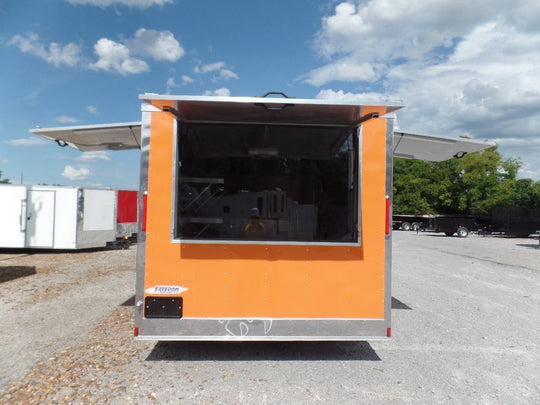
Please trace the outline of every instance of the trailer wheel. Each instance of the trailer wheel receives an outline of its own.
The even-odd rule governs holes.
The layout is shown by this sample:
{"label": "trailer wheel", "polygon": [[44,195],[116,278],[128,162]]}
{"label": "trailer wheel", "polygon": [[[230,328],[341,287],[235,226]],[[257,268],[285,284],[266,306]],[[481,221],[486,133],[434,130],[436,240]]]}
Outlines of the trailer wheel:
{"label": "trailer wheel", "polygon": [[464,227],[458,227],[457,232],[458,236],[461,237],[467,237],[469,233],[468,229]]}
{"label": "trailer wheel", "polygon": [[404,222],[402,225],[402,230],[406,231],[410,231],[411,229],[411,224],[407,222]]}
{"label": "trailer wheel", "polygon": [[417,222],[413,222],[411,226],[413,231],[418,231],[420,227],[420,224]]}

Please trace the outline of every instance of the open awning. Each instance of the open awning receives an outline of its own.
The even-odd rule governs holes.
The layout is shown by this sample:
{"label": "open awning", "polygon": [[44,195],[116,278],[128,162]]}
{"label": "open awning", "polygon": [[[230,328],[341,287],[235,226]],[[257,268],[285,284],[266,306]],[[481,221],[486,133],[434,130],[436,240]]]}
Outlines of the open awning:
{"label": "open awning", "polygon": [[[352,102],[335,102],[327,100],[288,98],[280,92],[277,97],[238,97],[182,96],[143,94],[139,98],[156,111],[165,111],[174,115],[179,122],[205,124],[252,124],[311,127],[318,127],[314,132],[331,126],[330,131],[339,132],[339,128],[356,128],[363,122],[398,110],[402,106],[392,105],[362,105]],[[129,122],[128,123],[32,129],[32,133],[56,142],[61,146],[69,146],[83,152],[90,151],[140,149],[141,141],[141,122]],[[450,139],[399,132],[394,132],[394,156],[432,161],[440,161],[482,150],[492,145],[460,139]]]}
{"label": "open awning", "polygon": [[31,129],[30,132],[56,142],[61,146],[69,146],[84,152],[91,151],[140,149],[141,139],[141,122],[129,122],[125,123],[94,125],[50,128],[39,128]]}
{"label": "open awning", "polygon": [[[140,148],[141,126],[140,122],[130,122],[132,123],[109,124],[85,126],[32,129],[30,132],[56,142],[61,146],[69,146],[83,152],[105,150],[127,150]],[[478,152],[493,145],[489,144],[474,142],[463,139],[453,139],[413,134],[401,132],[394,132],[394,156],[397,157],[430,161],[441,161],[457,157],[461,157],[468,153]]]}
{"label": "open awning", "polygon": [[447,160],[453,158],[461,158],[466,154],[481,151],[493,145],[484,143],[472,142],[465,139],[453,139],[413,134],[401,132],[394,132],[394,143],[393,156],[398,157],[412,159],[418,159],[426,161],[433,161],[435,162]]}

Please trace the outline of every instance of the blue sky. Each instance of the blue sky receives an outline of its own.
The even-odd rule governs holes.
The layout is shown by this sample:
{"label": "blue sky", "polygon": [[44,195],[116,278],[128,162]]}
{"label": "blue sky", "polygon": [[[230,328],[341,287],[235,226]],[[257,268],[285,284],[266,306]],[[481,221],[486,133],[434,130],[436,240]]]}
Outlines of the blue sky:
{"label": "blue sky", "polygon": [[330,0],[258,1],[180,0],[0,0],[0,88],[4,94],[0,102],[0,171],[13,182],[58,184],[137,189],[139,167],[138,152],[82,153],[47,142],[27,131],[32,128],[140,121],[139,94],[147,92],[166,94],[256,96],[271,91],[282,91],[293,97],[355,100],[359,102],[398,102],[407,106],[397,114],[398,130],[437,136],[457,137],[462,135],[497,143],[504,157],[521,158],[523,165],[520,176],[540,180],[540,2],[518,4],[510,1],[408,0],[334,1]]}

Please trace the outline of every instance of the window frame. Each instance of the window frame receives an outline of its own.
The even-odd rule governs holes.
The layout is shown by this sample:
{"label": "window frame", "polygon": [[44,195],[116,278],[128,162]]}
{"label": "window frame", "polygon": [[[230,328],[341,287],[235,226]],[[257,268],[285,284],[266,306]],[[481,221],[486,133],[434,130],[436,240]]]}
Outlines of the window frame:
{"label": "window frame", "polygon": [[[356,164],[355,180],[356,196],[356,207],[352,206],[352,210],[356,210],[356,221],[351,225],[356,227],[355,237],[354,240],[343,241],[323,240],[299,240],[289,239],[285,240],[267,239],[244,239],[240,238],[234,239],[215,238],[203,239],[185,238],[180,235],[179,225],[180,223],[179,215],[181,215],[179,208],[181,194],[179,181],[181,176],[180,145],[181,129],[183,124],[199,124],[196,121],[182,122],[175,120],[173,131],[173,159],[172,188],[173,192],[172,197],[172,208],[170,242],[178,244],[215,244],[228,245],[232,244],[249,245],[282,245],[315,246],[361,246],[362,242],[361,237],[361,192],[362,158],[362,125],[357,125],[351,128],[352,137],[356,137],[356,145],[353,165]],[[235,124],[248,125],[267,124],[269,123],[239,122],[235,122]],[[318,126],[317,125],[302,124],[301,127]],[[199,123],[201,124],[208,124],[208,121]],[[232,123],[220,123],[226,125]],[[280,125],[279,122],[274,125]]]}

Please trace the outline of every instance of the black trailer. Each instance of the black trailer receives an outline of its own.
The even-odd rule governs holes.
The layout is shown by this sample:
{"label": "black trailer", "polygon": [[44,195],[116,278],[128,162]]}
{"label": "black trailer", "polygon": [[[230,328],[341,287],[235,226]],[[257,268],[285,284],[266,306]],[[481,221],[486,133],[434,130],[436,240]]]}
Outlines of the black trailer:
{"label": "black trailer", "polygon": [[444,232],[448,237],[456,234],[460,237],[467,237],[470,232],[478,229],[476,222],[476,218],[472,216],[444,215],[429,215],[393,215],[392,225],[394,230],[400,229],[406,231],[414,230],[438,232]]}
{"label": "black trailer", "polygon": [[433,215],[393,215],[392,220],[392,228],[395,230],[402,229],[400,230],[408,231],[413,230],[411,231],[423,230],[428,227],[430,219],[434,217]]}
{"label": "black trailer", "polygon": [[467,237],[470,232],[479,229],[474,216],[442,215],[429,215],[393,215],[392,220],[392,226],[394,230],[400,229],[406,231],[414,230],[415,231],[421,231],[444,232],[448,237],[456,234],[460,237]]}
{"label": "black trailer", "polygon": [[431,224],[431,228],[436,232],[442,232],[449,236],[456,234],[460,237],[467,237],[471,231],[475,231],[478,227],[474,216],[441,215],[438,215],[433,218],[433,222]]}
{"label": "black trailer", "polygon": [[528,237],[529,235],[537,233],[540,229],[540,210],[530,209],[522,207],[494,207],[491,211],[491,215],[487,216],[481,216],[476,220],[483,234],[499,234],[520,237]]}

